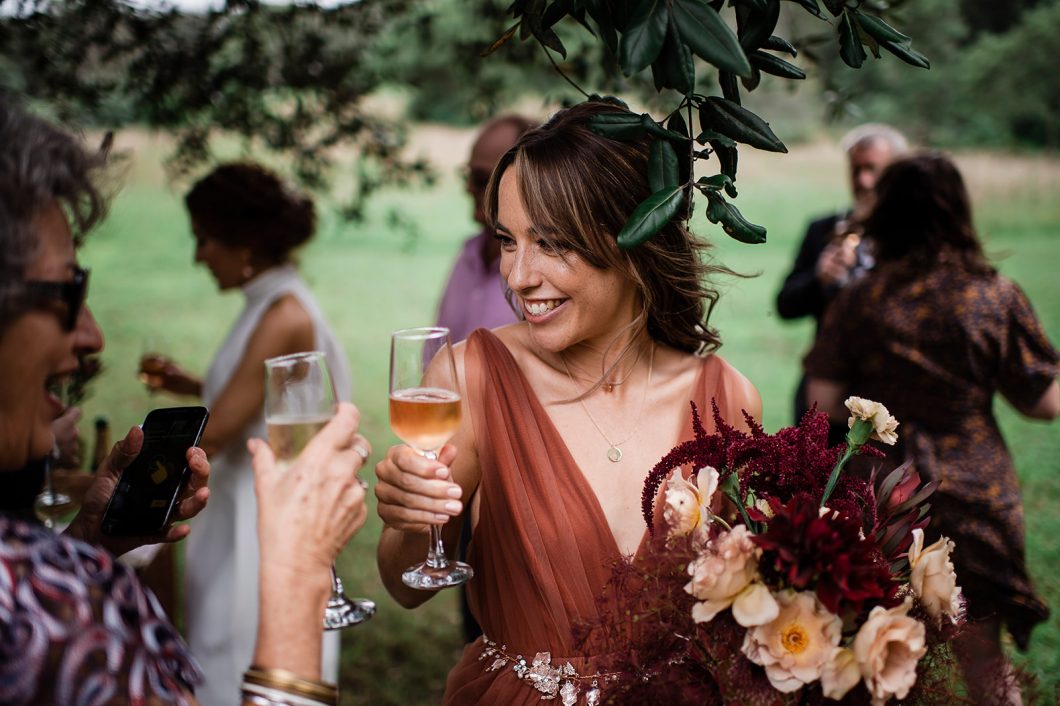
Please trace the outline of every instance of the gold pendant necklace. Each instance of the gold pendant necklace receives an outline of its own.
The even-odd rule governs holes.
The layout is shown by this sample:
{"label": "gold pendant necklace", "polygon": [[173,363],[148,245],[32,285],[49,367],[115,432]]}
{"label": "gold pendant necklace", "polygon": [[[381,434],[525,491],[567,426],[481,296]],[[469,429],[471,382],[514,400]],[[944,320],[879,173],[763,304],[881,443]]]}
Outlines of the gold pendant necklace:
{"label": "gold pendant necklace", "polygon": [[[631,434],[624,440],[617,442],[612,441],[597,422],[586,405],[583,398],[579,396],[578,401],[593,426],[608,445],[606,456],[611,463],[619,463],[622,459],[623,453],[620,447],[634,438],[638,432],[646,401],[651,384],[653,369],[655,345],[652,341],[648,372],[641,404],[641,409]],[[577,390],[577,386],[565,357],[561,351],[560,356],[566,372],[572,384]]]}

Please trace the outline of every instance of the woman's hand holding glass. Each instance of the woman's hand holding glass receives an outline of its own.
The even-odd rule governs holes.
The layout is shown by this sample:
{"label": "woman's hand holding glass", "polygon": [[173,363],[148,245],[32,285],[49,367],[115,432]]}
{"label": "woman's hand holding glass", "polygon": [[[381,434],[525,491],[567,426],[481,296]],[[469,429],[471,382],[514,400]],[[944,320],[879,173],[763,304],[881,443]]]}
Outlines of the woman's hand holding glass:
{"label": "woman's hand holding glass", "polygon": [[461,486],[452,481],[448,465],[456,457],[457,448],[451,445],[444,446],[439,452],[437,460],[428,459],[402,443],[390,448],[386,456],[376,467],[377,482],[375,489],[378,515],[388,527],[406,533],[427,534],[431,526],[446,522],[463,511]]}

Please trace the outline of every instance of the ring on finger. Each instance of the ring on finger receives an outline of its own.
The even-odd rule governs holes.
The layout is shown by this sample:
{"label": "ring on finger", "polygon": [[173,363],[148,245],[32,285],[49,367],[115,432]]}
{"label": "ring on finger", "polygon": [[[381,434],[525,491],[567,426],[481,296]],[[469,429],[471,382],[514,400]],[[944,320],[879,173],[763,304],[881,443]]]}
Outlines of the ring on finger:
{"label": "ring on finger", "polygon": [[358,482],[362,488],[363,489],[367,490],[369,486],[367,481],[363,479],[359,478],[358,477]]}
{"label": "ring on finger", "polygon": [[364,446],[359,444],[353,447],[354,451],[360,455],[364,461],[367,461],[370,455],[370,451]]}

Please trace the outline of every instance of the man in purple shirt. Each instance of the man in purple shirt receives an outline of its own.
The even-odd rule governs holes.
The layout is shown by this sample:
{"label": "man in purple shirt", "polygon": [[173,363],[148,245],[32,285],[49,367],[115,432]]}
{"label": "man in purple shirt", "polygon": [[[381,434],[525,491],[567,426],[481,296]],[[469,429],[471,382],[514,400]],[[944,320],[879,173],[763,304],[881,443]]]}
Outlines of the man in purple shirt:
{"label": "man in purple shirt", "polygon": [[508,115],[493,119],[482,128],[472,148],[467,167],[466,190],[473,200],[475,220],[483,229],[464,243],[442,295],[437,318],[438,325],[448,327],[454,343],[463,340],[477,327],[493,328],[519,320],[505,297],[505,285],[499,273],[500,248],[493,231],[486,225],[484,207],[485,190],[496,164],[506,151],[513,146],[521,134],[535,124],[529,120],[517,115]]}

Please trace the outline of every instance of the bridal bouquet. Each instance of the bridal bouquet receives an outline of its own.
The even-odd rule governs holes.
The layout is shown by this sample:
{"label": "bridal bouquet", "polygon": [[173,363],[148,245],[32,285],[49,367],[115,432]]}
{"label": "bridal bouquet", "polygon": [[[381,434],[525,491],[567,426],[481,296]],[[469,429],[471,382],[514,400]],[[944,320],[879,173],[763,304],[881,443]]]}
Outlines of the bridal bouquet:
{"label": "bridal bouquet", "polygon": [[[610,703],[721,704],[881,703],[909,698],[917,703],[952,702],[955,659],[946,645],[963,623],[961,594],[950,557],[954,544],[945,538],[925,547],[924,532],[933,484],[924,484],[906,467],[865,477],[843,471],[854,455],[883,456],[868,441],[895,444],[897,423],[881,404],[858,398],[846,400],[851,414],[846,446],[829,447],[827,417],[813,410],[798,425],[769,436],[749,417],[750,435],[727,424],[714,406],[715,434],[707,434],[693,404],[695,438],[672,449],[647,476],[643,497],[644,518],[655,535],[649,551],[629,562],[618,562],[603,597],[601,614],[625,618],[584,626],[580,639],[598,653],[614,654],[607,697]],[[664,481],[661,509],[654,502]],[[682,467],[694,470],[683,478]]]}

